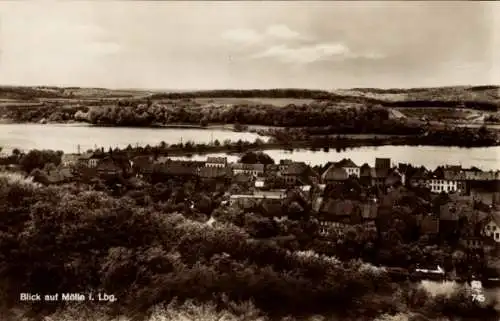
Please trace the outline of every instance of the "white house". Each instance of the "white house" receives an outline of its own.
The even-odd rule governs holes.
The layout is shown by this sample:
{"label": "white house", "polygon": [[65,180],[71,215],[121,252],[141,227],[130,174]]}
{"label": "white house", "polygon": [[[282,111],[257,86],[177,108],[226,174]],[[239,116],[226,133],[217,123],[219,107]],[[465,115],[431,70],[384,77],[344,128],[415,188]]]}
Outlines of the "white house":
{"label": "white house", "polygon": [[500,242],[500,213],[496,212],[498,213],[493,213],[493,214],[489,219],[484,227],[483,231],[485,235],[492,238],[496,242]]}
{"label": "white house", "polygon": [[355,176],[359,178],[360,176],[360,167],[355,164],[351,159],[343,159],[339,162],[335,163],[335,166],[338,168],[342,168],[347,172],[348,176]]}
{"label": "white house", "polygon": [[207,157],[207,159],[205,165],[207,167],[216,167],[223,168],[227,166],[228,160],[227,162],[227,157]]}

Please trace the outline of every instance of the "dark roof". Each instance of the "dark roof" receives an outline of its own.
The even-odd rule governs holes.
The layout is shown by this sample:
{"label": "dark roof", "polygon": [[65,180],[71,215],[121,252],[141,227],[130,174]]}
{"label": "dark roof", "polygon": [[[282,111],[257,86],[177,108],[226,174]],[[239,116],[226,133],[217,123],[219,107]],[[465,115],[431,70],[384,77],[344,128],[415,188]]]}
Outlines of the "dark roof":
{"label": "dark roof", "polygon": [[233,170],[239,170],[258,171],[264,171],[264,164],[253,164],[239,163],[235,163],[231,165],[231,166]]}
{"label": "dark roof", "polygon": [[97,166],[97,169],[100,171],[116,171],[120,169],[120,167],[115,160],[110,157],[106,157],[106,158],[100,160]]}
{"label": "dark roof", "polygon": [[154,171],[156,171],[165,174],[175,176],[192,176],[196,175],[196,169],[192,167],[185,166],[180,164],[172,163],[167,163],[163,164],[155,164],[154,167]]}
{"label": "dark roof", "polygon": [[325,220],[346,217],[348,217],[355,213],[357,206],[353,201],[349,200],[341,200],[329,199],[325,202],[323,202],[323,205],[320,211],[323,215],[320,216]]}
{"label": "dark roof", "polygon": [[360,172],[360,176],[363,177],[367,177],[371,176],[371,167],[366,163],[364,163],[361,167]]}
{"label": "dark roof", "polygon": [[351,159],[347,159],[345,158],[335,164],[337,165],[335,166],[340,167],[358,167]]}
{"label": "dark roof", "polygon": [[390,158],[376,158],[375,161],[375,168],[390,168]]}
{"label": "dark roof", "polygon": [[226,164],[227,162],[227,157],[207,157],[206,163],[213,163]]}
{"label": "dark roof", "polygon": [[402,176],[396,171],[390,171],[388,174],[386,179],[385,182],[388,185],[392,185],[402,181]]}
{"label": "dark roof", "polygon": [[322,178],[323,181],[339,181],[346,180],[350,177],[349,176],[345,169],[336,167],[337,166],[332,165],[323,173]]}
{"label": "dark roof", "polygon": [[282,174],[285,175],[296,176],[301,175],[306,171],[308,166],[303,162],[295,162],[291,164],[287,166],[287,167],[283,172]]}
{"label": "dark roof", "polygon": [[429,173],[428,172],[425,168],[421,167],[417,169],[416,170],[412,176],[410,177],[413,179],[425,179],[429,177]]}
{"label": "dark roof", "polygon": [[203,178],[218,178],[229,177],[231,174],[231,169],[227,168],[213,167],[201,167],[199,171],[199,176]]}
{"label": "dark roof", "polygon": [[370,172],[370,176],[373,178],[382,178],[384,179],[388,177],[390,170],[389,168],[372,168]]}

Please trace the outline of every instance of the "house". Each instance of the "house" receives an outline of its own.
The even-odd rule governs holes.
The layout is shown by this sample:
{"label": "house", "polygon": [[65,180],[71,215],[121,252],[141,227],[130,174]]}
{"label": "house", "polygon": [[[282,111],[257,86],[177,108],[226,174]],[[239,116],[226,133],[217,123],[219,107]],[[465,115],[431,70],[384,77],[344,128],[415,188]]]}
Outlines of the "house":
{"label": "house", "polygon": [[479,236],[465,236],[461,238],[460,243],[462,246],[469,250],[477,251],[479,250],[483,250],[484,246],[484,238],[483,238]]}
{"label": "house", "polygon": [[289,166],[294,163],[293,162],[291,159],[284,159],[279,161],[281,162],[277,165],[279,174],[281,175],[284,171],[285,172],[288,167]]}
{"label": "house", "polygon": [[237,194],[231,195],[229,201],[230,205],[236,205],[242,207],[247,207],[261,203],[263,201],[269,202],[271,204],[282,204],[283,200],[286,198],[286,194],[284,190],[279,190],[275,191],[257,191],[253,193],[243,194]]}
{"label": "house", "polygon": [[416,169],[409,179],[409,184],[414,187],[421,186],[427,186],[427,179],[429,178],[429,174],[428,170],[424,167],[423,166],[421,167]]}
{"label": "house", "polygon": [[477,202],[480,202],[484,204],[493,206],[499,204],[500,204],[500,192],[494,188],[490,188],[478,186],[474,186],[470,188],[469,193],[472,199]]}
{"label": "house", "polygon": [[223,181],[227,181],[231,178],[232,174],[232,172],[230,168],[222,167],[207,167],[199,168],[199,170],[195,170],[197,168],[184,165],[186,167],[191,169],[195,172],[197,172],[200,179],[208,181],[214,181],[212,180]]}
{"label": "house", "polygon": [[393,169],[395,170],[390,171],[385,179],[384,184],[386,186],[391,186],[404,185],[405,183],[405,178],[404,174],[401,174],[397,169]]}
{"label": "house", "polygon": [[230,165],[233,172],[233,174],[246,174],[251,175],[255,177],[258,177],[263,176],[264,172],[264,164],[252,164],[238,163],[234,163]]}
{"label": "house", "polygon": [[174,177],[186,179],[187,178],[192,178],[196,177],[198,173],[197,174],[196,168],[191,167],[172,161],[167,163],[161,164],[154,164],[152,174],[164,176],[169,177]]}
{"label": "house", "polygon": [[205,167],[221,167],[219,168],[227,167],[228,162],[227,157],[207,157],[207,159],[205,163]]}
{"label": "house", "polygon": [[322,202],[321,207],[318,214],[318,218],[320,226],[320,234],[326,236],[332,231],[334,231],[338,234],[343,234],[346,227],[355,221],[351,218],[357,213],[359,216],[359,222],[361,222],[361,212],[356,203],[350,200],[339,200],[329,199]]}
{"label": "house", "polygon": [[295,162],[290,164],[281,172],[281,176],[286,185],[306,185],[312,182],[317,181],[317,175],[308,165],[303,162]]}
{"label": "house", "polygon": [[436,170],[433,174],[429,175],[429,176],[426,180],[426,186],[434,193],[439,193],[443,192],[448,193],[454,193],[462,189],[462,180],[459,178],[462,177],[463,173],[454,173],[449,171],[439,172]]}
{"label": "house", "polygon": [[371,184],[371,172],[372,170],[370,166],[366,163],[364,163],[360,168],[360,183],[365,186],[370,186]]}
{"label": "house", "polygon": [[105,157],[106,155],[103,153],[90,153],[88,154],[84,154],[79,156],[78,159],[78,163],[84,166],[88,167],[93,168],[97,167],[99,161]]}
{"label": "house", "polygon": [[79,161],[79,157],[80,159],[81,155],[75,154],[63,154],[61,158],[61,165],[65,167],[70,167],[76,165]]}
{"label": "house", "polygon": [[120,165],[112,158],[108,156],[100,160],[97,164],[96,168],[99,175],[103,175],[108,176],[117,175],[121,173],[122,173],[122,169]]}
{"label": "house", "polygon": [[153,168],[153,163],[154,161],[152,156],[137,156],[132,158],[130,162],[131,162],[132,169],[136,174],[140,174],[151,173]]}
{"label": "house", "polygon": [[375,168],[378,169],[390,169],[391,167],[391,159],[389,158],[376,158],[375,161]]}
{"label": "house", "polygon": [[331,164],[323,174],[322,174],[321,178],[323,183],[328,184],[339,184],[345,182],[349,177],[349,175],[345,169],[335,166],[335,164]]}
{"label": "house", "polygon": [[355,176],[359,178],[360,176],[360,167],[355,164],[351,159],[345,159],[345,158],[340,161],[336,163],[332,164],[337,167],[342,168],[347,172],[348,176]]}
{"label": "house", "polygon": [[484,235],[493,239],[495,242],[500,243],[500,212],[495,212],[490,215],[490,216],[485,222],[485,224],[483,230]]}
{"label": "house", "polygon": [[387,178],[388,178],[391,172],[390,168],[386,168],[382,167],[378,168],[377,167],[375,168],[371,168],[370,175],[371,181],[371,185],[381,187],[385,186]]}

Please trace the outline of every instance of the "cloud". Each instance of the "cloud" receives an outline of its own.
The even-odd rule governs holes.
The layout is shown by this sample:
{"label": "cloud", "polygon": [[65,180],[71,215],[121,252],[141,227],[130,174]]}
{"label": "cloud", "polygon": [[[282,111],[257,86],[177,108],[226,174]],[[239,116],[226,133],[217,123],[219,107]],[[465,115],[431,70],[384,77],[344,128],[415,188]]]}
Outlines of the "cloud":
{"label": "cloud", "polygon": [[222,36],[223,38],[237,43],[244,44],[251,44],[259,42],[262,40],[262,35],[251,29],[234,29],[232,30],[226,31]]}
{"label": "cloud", "polygon": [[271,25],[266,31],[266,35],[267,35],[278,38],[287,39],[295,39],[300,37],[300,33],[297,32],[292,30],[285,25]]}
{"label": "cloud", "polygon": [[284,40],[305,39],[305,37],[303,37],[297,32],[292,30],[285,25],[281,24],[277,25],[272,25],[267,28],[264,32],[260,32],[253,29],[235,29],[227,31],[222,34],[222,37],[227,40],[241,44],[252,45],[275,41],[278,39]]}
{"label": "cloud", "polygon": [[340,60],[360,58],[369,59],[379,59],[383,58],[383,55],[376,53],[370,53],[364,54],[354,53],[345,45],[341,43],[321,43],[319,44],[295,47],[295,48],[284,45],[273,46],[262,52],[252,55],[251,57],[256,59],[267,58],[274,58],[285,63],[308,64],[316,61],[337,59]]}

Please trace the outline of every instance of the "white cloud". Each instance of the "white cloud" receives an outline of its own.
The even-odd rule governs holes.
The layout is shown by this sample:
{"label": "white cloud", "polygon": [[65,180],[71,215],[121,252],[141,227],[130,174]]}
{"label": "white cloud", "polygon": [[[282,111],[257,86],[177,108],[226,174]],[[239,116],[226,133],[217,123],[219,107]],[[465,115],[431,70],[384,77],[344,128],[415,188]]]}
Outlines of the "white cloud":
{"label": "white cloud", "polygon": [[265,42],[272,42],[278,39],[286,40],[301,39],[306,39],[297,32],[292,30],[285,25],[279,24],[281,25],[272,25],[267,28],[264,32],[259,32],[255,30],[251,29],[235,29],[227,31],[222,34],[222,37],[227,40],[241,44],[252,45],[259,44]]}
{"label": "white cloud", "polygon": [[323,60],[340,60],[360,58],[369,59],[379,59],[383,58],[383,55],[376,53],[369,53],[365,54],[353,53],[348,47],[341,43],[320,43],[318,44],[296,47],[291,47],[284,45],[273,46],[262,52],[253,55],[250,57],[258,59],[263,58],[273,58],[281,61],[285,63],[307,64]]}
{"label": "white cloud", "polygon": [[292,39],[299,38],[300,34],[297,32],[292,30],[285,25],[274,25],[270,27],[266,30],[266,34],[273,37],[285,39]]}
{"label": "white cloud", "polygon": [[303,64],[310,63],[330,57],[341,56],[345,56],[349,53],[349,49],[345,46],[341,44],[318,44],[316,45],[299,47],[297,48],[291,48],[284,45],[274,46],[264,51],[253,56],[255,58],[275,58],[287,63],[298,63]]}
{"label": "white cloud", "polygon": [[228,40],[242,44],[251,44],[259,42],[262,40],[262,36],[258,33],[255,31],[251,29],[232,29],[234,30],[225,31],[227,32],[223,33],[222,37]]}

